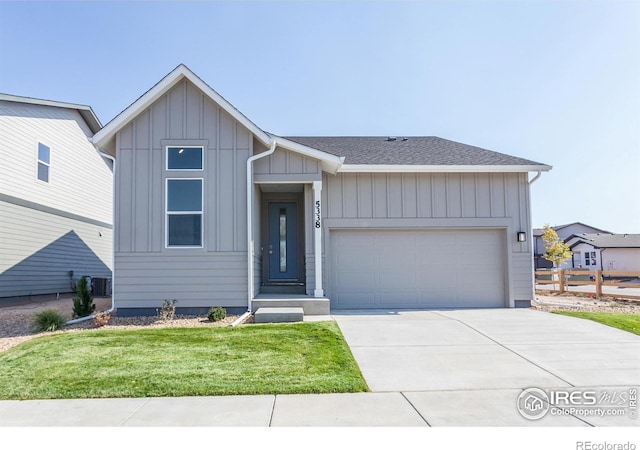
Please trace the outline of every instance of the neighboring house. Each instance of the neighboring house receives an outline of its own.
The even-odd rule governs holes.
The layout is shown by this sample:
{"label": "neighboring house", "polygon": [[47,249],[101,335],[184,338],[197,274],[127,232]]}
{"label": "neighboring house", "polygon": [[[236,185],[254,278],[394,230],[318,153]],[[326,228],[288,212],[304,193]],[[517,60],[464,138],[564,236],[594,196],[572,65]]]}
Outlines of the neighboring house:
{"label": "neighboring house", "polygon": [[[584,224],[580,222],[575,222],[573,223],[551,227],[557,234],[561,241],[566,241],[566,239],[575,234],[584,233],[596,233],[611,234],[610,232],[596,228],[592,226]],[[544,228],[533,228],[534,244],[534,253],[535,269],[552,268],[553,264],[549,261],[543,258],[545,252],[543,236]],[[562,268],[577,267],[579,263],[575,264],[571,259],[561,265]]]}
{"label": "neighboring house", "polygon": [[583,233],[570,236],[566,241],[573,252],[573,267],[593,270],[628,271],[640,271],[640,234],[613,234],[591,233]]}
{"label": "neighboring house", "polygon": [[[219,306],[239,310],[280,303],[277,299],[304,306],[306,313],[328,313],[330,308],[527,307],[534,295],[528,172],[550,171],[547,165],[435,137],[280,137],[263,131],[193,73],[181,64],[99,131],[92,140],[99,148],[116,155],[114,302],[120,314],[154,313],[165,299],[176,299],[183,311]],[[517,241],[517,232],[523,232],[526,242]]]}
{"label": "neighboring house", "polygon": [[107,278],[111,277],[112,255],[112,162],[102,157],[89,140],[101,125],[90,107],[66,103],[0,94],[0,298],[33,295],[67,293],[82,275]]}

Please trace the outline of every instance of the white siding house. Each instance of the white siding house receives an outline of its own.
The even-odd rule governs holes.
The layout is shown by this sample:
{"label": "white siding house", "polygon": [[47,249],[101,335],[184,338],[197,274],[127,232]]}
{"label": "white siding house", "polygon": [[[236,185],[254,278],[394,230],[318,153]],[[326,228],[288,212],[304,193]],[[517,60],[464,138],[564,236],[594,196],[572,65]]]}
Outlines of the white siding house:
{"label": "white siding house", "polygon": [[83,275],[107,278],[111,277],[112,257],[112,163],[100,155],[89,140],[101,125],[91,109],[86,106],[0,94],[0,298],[70,292],[74,281]]}
{"label": "white siding house", "polygon": [[640,234],[613,234],[591,233],[578,233],[565,240],[573,252],[573,267],[585,268],[591,270],[618,271],[640,271]]}
{"label": "white siding house", "polygon": [[201,310],[214,306],[243,310],[272,305],[298,305],[311,314],[327,314],[331,308],[527,307],[534,296],[529,172],[549,171],[551,166],[432,136],[398,137],[282,137],[264,132],[186,67],[181,64],[99,131],[92,140],[97,147],[116,155],[114,303],[120,314],[152,313],[166,299],[176,299],[178,310]]}

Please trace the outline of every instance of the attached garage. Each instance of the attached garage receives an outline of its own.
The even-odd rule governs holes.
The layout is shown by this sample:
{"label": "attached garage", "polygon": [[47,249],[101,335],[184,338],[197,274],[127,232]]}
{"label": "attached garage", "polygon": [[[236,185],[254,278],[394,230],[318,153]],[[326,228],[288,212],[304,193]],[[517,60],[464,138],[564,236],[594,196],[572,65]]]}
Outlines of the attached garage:
{"label": "attached garage", "polygon": [[450,229],[446,230],[418,229],[335,229],[330,232],[331,245],[330,294],[332,308],[342,309],[395,308],[486,308],[507,306],[505,231],[500,229]]}

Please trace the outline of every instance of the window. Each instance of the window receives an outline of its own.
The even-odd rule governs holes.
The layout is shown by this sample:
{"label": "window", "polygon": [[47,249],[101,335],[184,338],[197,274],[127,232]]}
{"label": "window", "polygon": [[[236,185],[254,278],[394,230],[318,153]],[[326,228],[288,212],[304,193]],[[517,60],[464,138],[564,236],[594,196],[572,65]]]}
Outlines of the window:
{"label": "window", "polygon": [[174,146],[170,147],[167,147],[167,170],[178,170],[182,171],[203,170],[203,147],[199,146],[195,147],[183,146]]}
{"label": "window", "polygon": [[38,143],[38,151],[37,174],[37,179],[44,182],[49,183],[50,158],[50,147],[47,146],[41,143]]}
{"label": "window", "polygon": [[595,265],[597,264],[596,259],[596,253],[595,251],[591,252],[587,252],[589,251],[585,252],[585,265],[589,266],[590,265]]}
{"label": "window", "polygon": [[203,213],[203,179],[189,178],[185,179],[167,179],[166,190],[166,247],[202,247]]}

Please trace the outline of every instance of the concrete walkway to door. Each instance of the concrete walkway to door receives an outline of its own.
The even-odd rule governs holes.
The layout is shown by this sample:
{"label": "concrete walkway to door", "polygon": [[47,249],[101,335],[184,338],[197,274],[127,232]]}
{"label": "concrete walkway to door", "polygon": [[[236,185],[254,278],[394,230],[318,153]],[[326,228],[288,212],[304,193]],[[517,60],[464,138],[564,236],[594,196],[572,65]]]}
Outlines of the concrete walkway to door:
{"label": "concrete walkway to door", "polygon": [[[628,398],[640,384],[640,336],[619,330],[590,321],[525,309],[486,309],[482,310],[400,311],[387,310],[333,311],[332,315],[339,325],[372,392],[401,392],[430,425],[479,426],[508,425],[605,425],[638,426],[637,409],[618,416],[602,416],[572,413],[559,400],[555,404],[566,408],[532,423],[521,416],[516,407],[518,397],[526,389],[534,387],[545,390],[580,391],[596,391],[598,396],[619,393]],[[601,406],[616,406],[611,398]]]}

